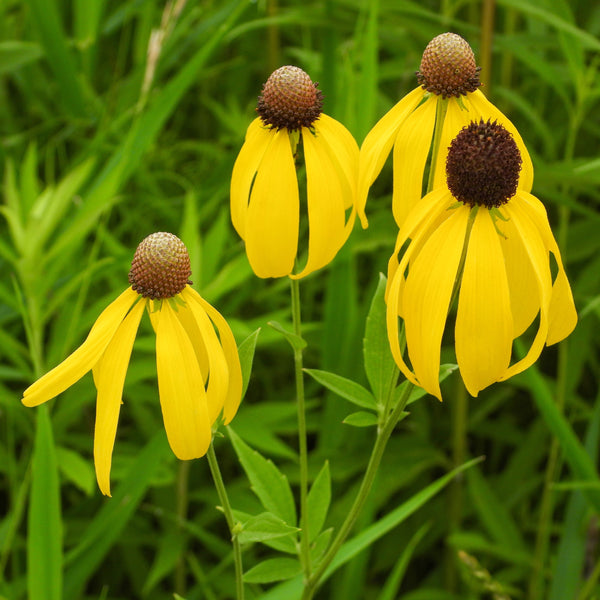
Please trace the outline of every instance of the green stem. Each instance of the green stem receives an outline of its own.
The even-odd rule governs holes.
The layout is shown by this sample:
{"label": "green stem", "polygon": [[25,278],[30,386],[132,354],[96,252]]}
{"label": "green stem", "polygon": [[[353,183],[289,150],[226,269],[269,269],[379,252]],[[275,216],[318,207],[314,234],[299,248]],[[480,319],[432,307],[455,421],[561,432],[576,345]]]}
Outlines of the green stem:
{"label": "green stem", "polygon": [[237,536],[236,523],[231,507],[226,489],[220,470],[212,442],[207,453],[207,458],[212,477],[216,488],[231,536],[233,549],[233,556],[235,567],[236,591],[236,596],[237,600],[244,600],[244,591],[241,547]]}
{"label": "green stem", "polygon": [[343,523],[331,545],[315,570],[307,582],[301,600],[311,600],[320,580],[331,563],[349,534],[366,501],[372,486],[385,449],[390,436],[402,415],[414,386],[410,383],[406,388],[403,395],[394,409],[389,415],[383,427],[378,430],[377,437],[373,447],[367,468],[365,472],[359,489],[352,505]]}
{"label": "green stem", "polygon": [[[300,483],[300,545],[301,559],[306,580],[310,577],[311,570],[309,540],[308,513],[308,462],[307,439],[303,368],[303,360],[302,349],[294,347],[294,364],[296,389],[299,453]],[[292,316],[294,333],[301,338],[301,310],[299,284],[298,279],[290,279],[291,285],[291,294]]]}
{"label": "green stem", "polygon": [[441,142],[444,121],[448,106],[448,98],[437,98],[436,113],[434,133],[434,137],[432,146],[430,168],[426,193],[429,193],[433,188],[434,179],[438,155]]}

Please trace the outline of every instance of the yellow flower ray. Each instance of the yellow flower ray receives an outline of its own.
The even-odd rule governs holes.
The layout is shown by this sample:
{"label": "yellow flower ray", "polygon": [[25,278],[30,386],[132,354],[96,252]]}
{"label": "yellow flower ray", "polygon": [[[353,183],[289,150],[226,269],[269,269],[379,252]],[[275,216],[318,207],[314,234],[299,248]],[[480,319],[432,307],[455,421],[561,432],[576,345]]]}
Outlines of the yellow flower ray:
{"label": "yellow flower ray", "polygon": [[94,375],[97,391],[96,413],[94,439],[94,461],[97,481],[101,492],[105,495],[110,496],[110,475],[113,451],[122,399],[123,387],[133,346],[141,318],[145,308],[145,302],[138,302],[128,314],[122,322],[112,338],[100,360],[94,367]]}
{"label": "yellow flower ray", "polygon": [[202,306],[216,327],[219,333],[220,340],[227,363],[229,371],[229,384],[224,405],[224,421],[225,425],[229,424],[235,415],[240,405],[243,382],[239,356],[235,339],[227,322],[217,309],[216,309],[205,300],[192,288],[188,287],[182,293],[186,301],[195,302]]}
{"label": "yellow flower ray", "polygon": [[248,259],[257,277],[280,277],[288,275],[292,271],[297,251],[299,224],[299,197],[296,173],[289,137],[287,130],[270,133],[272,140],[258,170],[250,198],[247,214],[245,241]]}
{"label": "yellow flower ray", "polygon": [[128,288],[101,313],[83,344],[61,363],[43,376],[25,390],[22,401],[25,406],[33,407],[53,398],[71,386],[88,372],[100,358],[118,328],[138,296],[132,289]]}
{"label": "yellow flower ray", "polygon": [[513,324],[510,308],[509,285],[503,259],[503,254],[494,224],[488,210],[478,209],[468,243],[468,247],[460,287],[460,291],[455,329],[455,343],[456,355],[462,378],[469,393],[476,397],[479,391],[497,381],[506,371],[511,360]]}
{"label": "yellow flower ray", "polygon": [[249,126],[246,135],[245,141],[235,162],[233,169],[230,186],[230,206],[232,222],[239,235],[244,239],[246,227],[246,221],[250,192],[255,175],[272,140],[272,130],[264,126],[260,118],[256,118]]}
{"label": "yellow flower ray", "polygon": [[174,453],[179,459],[187,460],[203,456],[208,449],[211,439],[211,424],[209,420],[208,409],[204,385],[193,347],[186,333],[168,302],[163,302],[156,335],[156,354],[159,394],[165,428],[170,446]]}

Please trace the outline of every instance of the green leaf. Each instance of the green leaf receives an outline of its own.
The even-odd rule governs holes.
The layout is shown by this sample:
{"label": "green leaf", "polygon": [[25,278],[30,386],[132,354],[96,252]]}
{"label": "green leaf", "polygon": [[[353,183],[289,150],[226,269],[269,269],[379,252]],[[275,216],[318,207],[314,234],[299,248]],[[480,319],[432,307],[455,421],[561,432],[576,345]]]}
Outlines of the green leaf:
{"label": "green leaf", "polygon": [[267,583],[289,579],[297,575],[301,572],[302,568],[298,560],[289,558],[276,558],[266,560],[251,569],[244,574],[244,581],[248,583]]}
{"label": "green leaf", "polygon": [[[404,380],[394,391],[393,406],[396,406],[401,397],[403,396],[407,387],[410,386],[413,388],[410,394],[407,404],[408,405],[427,395],[427,393],[422,387],[414,386],[409,382]],[[458,368],[456,364],[441,364],[440,369],[439,382],[443,381]]]}
{"label": "green leaf", "polygon": [[291,332],[286,329],[279,323],[275,321],[269,321],[267,324],[276,331],[282,334],[290,344],[294,350],[301,350],[306,347],[307,344],[305,340],[301,337],[292,332]]}
{"label": "green leaf", "polygon": [[242,398],[244,397],[249,383],[252,367],[255,350],[258,336],[260,332],[260,328],[252,333],[245,339],[241,343],[238,348],[238,352],[241,366],[243,383],[242,390]]}
{"label": "green leaf", "polygon": [[256,451],[251,448],[228,426],[229,434],[235,451],[255,493],[266,510],[279,517],[289,525],[295,526],[297,522],[295,502],[287,477],[279,471],[272,461],[265,458]]}
{"label": "green leaf", "polygon": [[387,280],[384,275],[380,273],[378,285],[372,300],[366,323],[363,345],[364,366],[368,380],[374,395],[379,403],[384,404],[395,386],[398,376],[398,369],[392,356],[387,335],[386,316],[385,291]]}
{"label": "green leaf", "polygon": [[310,553],[311,561],[316,564],[325,552],[329,546],[333,534],[334,528],[328,528],[319,534],[315,541],[311,544]]}
{"label": "green leaf", "polygon": [[85,460],[77,453],[71,450],[60,447],[56,451],[56,456],[61,473],[87,495],[91,495],[94,489],[96,479],[92,465],[89,461]]}
{"label": "green leaf", "polygon": [[331,479],[330,475],[329,462],[325,461],[324,465],[314,481],[307,496],[309,541],[312,542],[320,532],[325,522],[331,499]]}
{"label": "green leaf", "polygon": [[299,531],[299,529],[291,526],[275,515],[269,512],[265,512],[258,515],[251,517],[242,524],[242,530],[237,536],[241,544],[256,542],[263,542],[263,541],[292,535]]}
{"label": "green leaf", "polygon": [[343,421],[343,423],[349,425],[357,427],[367,427],[374,426],[378,424],[378,416],[370,412],[360,411],[351,414],[346,417]]}
{"label": "green leaf", "polygon": [[374,397],[369,391],[359,384],[353,381],[333,373],[325,371],[312,369],[304,369],[304,371],[324,386],[341,397],[360,407],[377,410],[377,403]]}
{"label": "green leaf", "polygon": [[17,40],[4,41],[0,43],[0,76],[17,69],[22,66],[39,59],[43,55],[42,50],[39,44]]}
{"label": "green leaf", "polygon": [[51,425],[47,406],[40,406],[37,410],[36,432],[32,462],[32,479],[28,521],[27,558],[29,567],[27,571],[27,582],[28,596],[30,600],[62,600],[63,579],[62,526],[58,467]]}

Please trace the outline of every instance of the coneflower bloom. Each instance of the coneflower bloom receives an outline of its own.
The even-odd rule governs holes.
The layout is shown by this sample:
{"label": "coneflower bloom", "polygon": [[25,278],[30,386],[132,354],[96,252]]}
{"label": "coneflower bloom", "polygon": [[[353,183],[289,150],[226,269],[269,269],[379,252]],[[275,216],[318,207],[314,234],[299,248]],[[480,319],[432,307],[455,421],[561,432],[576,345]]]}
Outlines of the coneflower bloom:
{"label": "coneflower bloom", "polygon": [[[399,232],[394,254],[389,261],[387,297],[387,327],[392,353],[400,369],[408,379],[440,399],[439,373],[441,341],[449,311],[457,295],[458,300],[454,333],[456,358],[466,388],[473,396],[494,382],[505,380],[529,367],[537,360],[545,344],[553,344],[568,336],[576,325],[577,316],[569,283],[543,206],[539,200],[518,185],[522,158],[513,137],[501,124],[481,121],[466,126],[451,143],[446,162],[447,182],[421,199],[409,214]],[[537,331],[526,355],[519,360],[512,360],[513,340],[522,335],[537,319]],[[412,369],[403,358],[399,337],[399,317],[403,320],[407,350]],[[554,281],[551,268],[556,270]]]}
{"label": "coneflower bloom", "polygon": [[[232,223],[244,242],[249,262],[256,275],[263,278],[289,276],[300,278],[328,264],[346,241],[355,220],[354,199],[358,166],[358,146],[349,131],[337,121],[322,112],[322,93],[302,69],[292,66],[284,66],[273,72],[263,87],[257,106],[258,117],[248,127],[245,140],[233,168],[230,197]],[[308,216],[308,249],[306,263],[296,273],[295,266],[299,250],[301,204],[295,160],[296,151],[301,144],[306,172],[306,209]]]}
{"label": "coneflower bloom", "polygon": [[182,241],[170,233],[159,232],[146,237],[136,249],[129,275],[130,286],[100,314],[83,344],[61,363],[25,390],[22,403],[30,407],[46,402],[64,391],[91,370],[97,391],[96,415],[94,441],[94,459],[98,485],[103,494],[110,496],[110,470],[125,377],[138,327],[144,310],[148,311],[156,336],[156,355],[159,394],[165,428],[170,446],[177,457],[184,460],[202,457],[207,451],[212,439],[212,427],[222,413],[224,422],[229,423],[237,411],[241,398],[242,382],[239,358],[234,337],[225,319],[189,285],[191,272],[188,252]]}
{"label": "coneflower bloom", "polygon": [[[393,146],[393,212],[397,225],[401,226],[409,211],[423,195],[425,165],[432,146],[434,128],[442,128],[436,155],[432,157],[434,176],[432,189],[443,184],[446,155],[451,141],[465,125],[472,121],[495,120],[513,135],[522,157],[521,188],[531,192],[533,177],[533,170],[531,160],[519,133],[509,119],[487,99],[480,90],[479,72],[472,49],[464,39],[455,33],[444,33],[433,39],[426,47],[417,76],[419,86],[404,97],[376,124],[366,137],[361,147],[356,206],[364,227],[366,223],[364,211],[369,189],[379,174]],[[435,120],[444,118],[441,124]]]}

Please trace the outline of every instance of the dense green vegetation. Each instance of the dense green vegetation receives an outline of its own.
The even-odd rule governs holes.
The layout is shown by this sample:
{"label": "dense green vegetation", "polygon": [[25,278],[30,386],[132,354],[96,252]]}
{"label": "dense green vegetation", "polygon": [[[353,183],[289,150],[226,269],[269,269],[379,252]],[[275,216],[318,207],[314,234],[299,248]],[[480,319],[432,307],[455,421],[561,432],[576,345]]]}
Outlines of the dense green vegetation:
{"label": "dense green vegetation", "polygon": [[[564,343],[545,349],[540,360],[526,372],[468,398],[455,371],[443,381],[444,403],[426,395],[412,404],[389,440],[372,490],[349,539],[343,558],[314,597],[334,600],[585,599],[600,598],[600,483],[595,467],[600,437],[600,405],[598,337],[600,310],[600,5],[582,0],[415,1],[385,0],[222,0],[6,0],[0,7],[0,155],[3,185],[0,234],[0,599],[19,600],[170,598],[176,593],[188,600],[234,598],[235,586],[229,536],[206,460],[178,462],[167,446],[158,399],[153,332],[147,317],[143,320],[128,372],[112,470],[113,498],[103,498],[96,486],[92,456],[95,391],[90,374],[49,405],[31,410],[20,405],[21,391],[80,344],[99,314],[127,285],[127,272],[137,244],[150,233],[167,230],[180,236],[190,250],[194,287],[228,319],[239,344],[260,327],[247,395],[231,426],[236,435],[277,465],[296,490],[299,478],[293,356],[288,342],[268,321],[291,329],[289,281],[255,278],[229,217],[229,178],[263,83],[275,67],[294,63],[310,74],[325,94],[325,112],[345,124],[360,144],[374,123],[416,84],[415,74],[425,45],[440,32],[453,31],[468,39],[482,68],[483,91],[516,124],[532,155],[535,171],[534,194],[544,202],[569,275],[579,314],[579,326]],[[372,189],[367,208],[369,229],[357,228],[332,265],[301,281],[305,368],[331,371],[369,387],[362,358],[365,320],[398,232],[391,214],[391,168],[388,164]],[[375,428],[341,423],[358,408],[306,375],[310,481],[314,480],[328,460],[333,495],[323,529],[338,528],[356,493],[375,439]],[[225,428],[214,445],[234,510],[255,515],[262,511]],[[246,583],[246,598],[299,599],[294,583],[264,582],[256,575]],[[282,554],[277,550],[256,542],[242,546],[245,571]],[[450,482],[439,478],[476,457],[485,457]],[[454,362],[451,335],[442,352],[443,363]],[[358,416],[349,421],[365,426],[367,418]]]}

